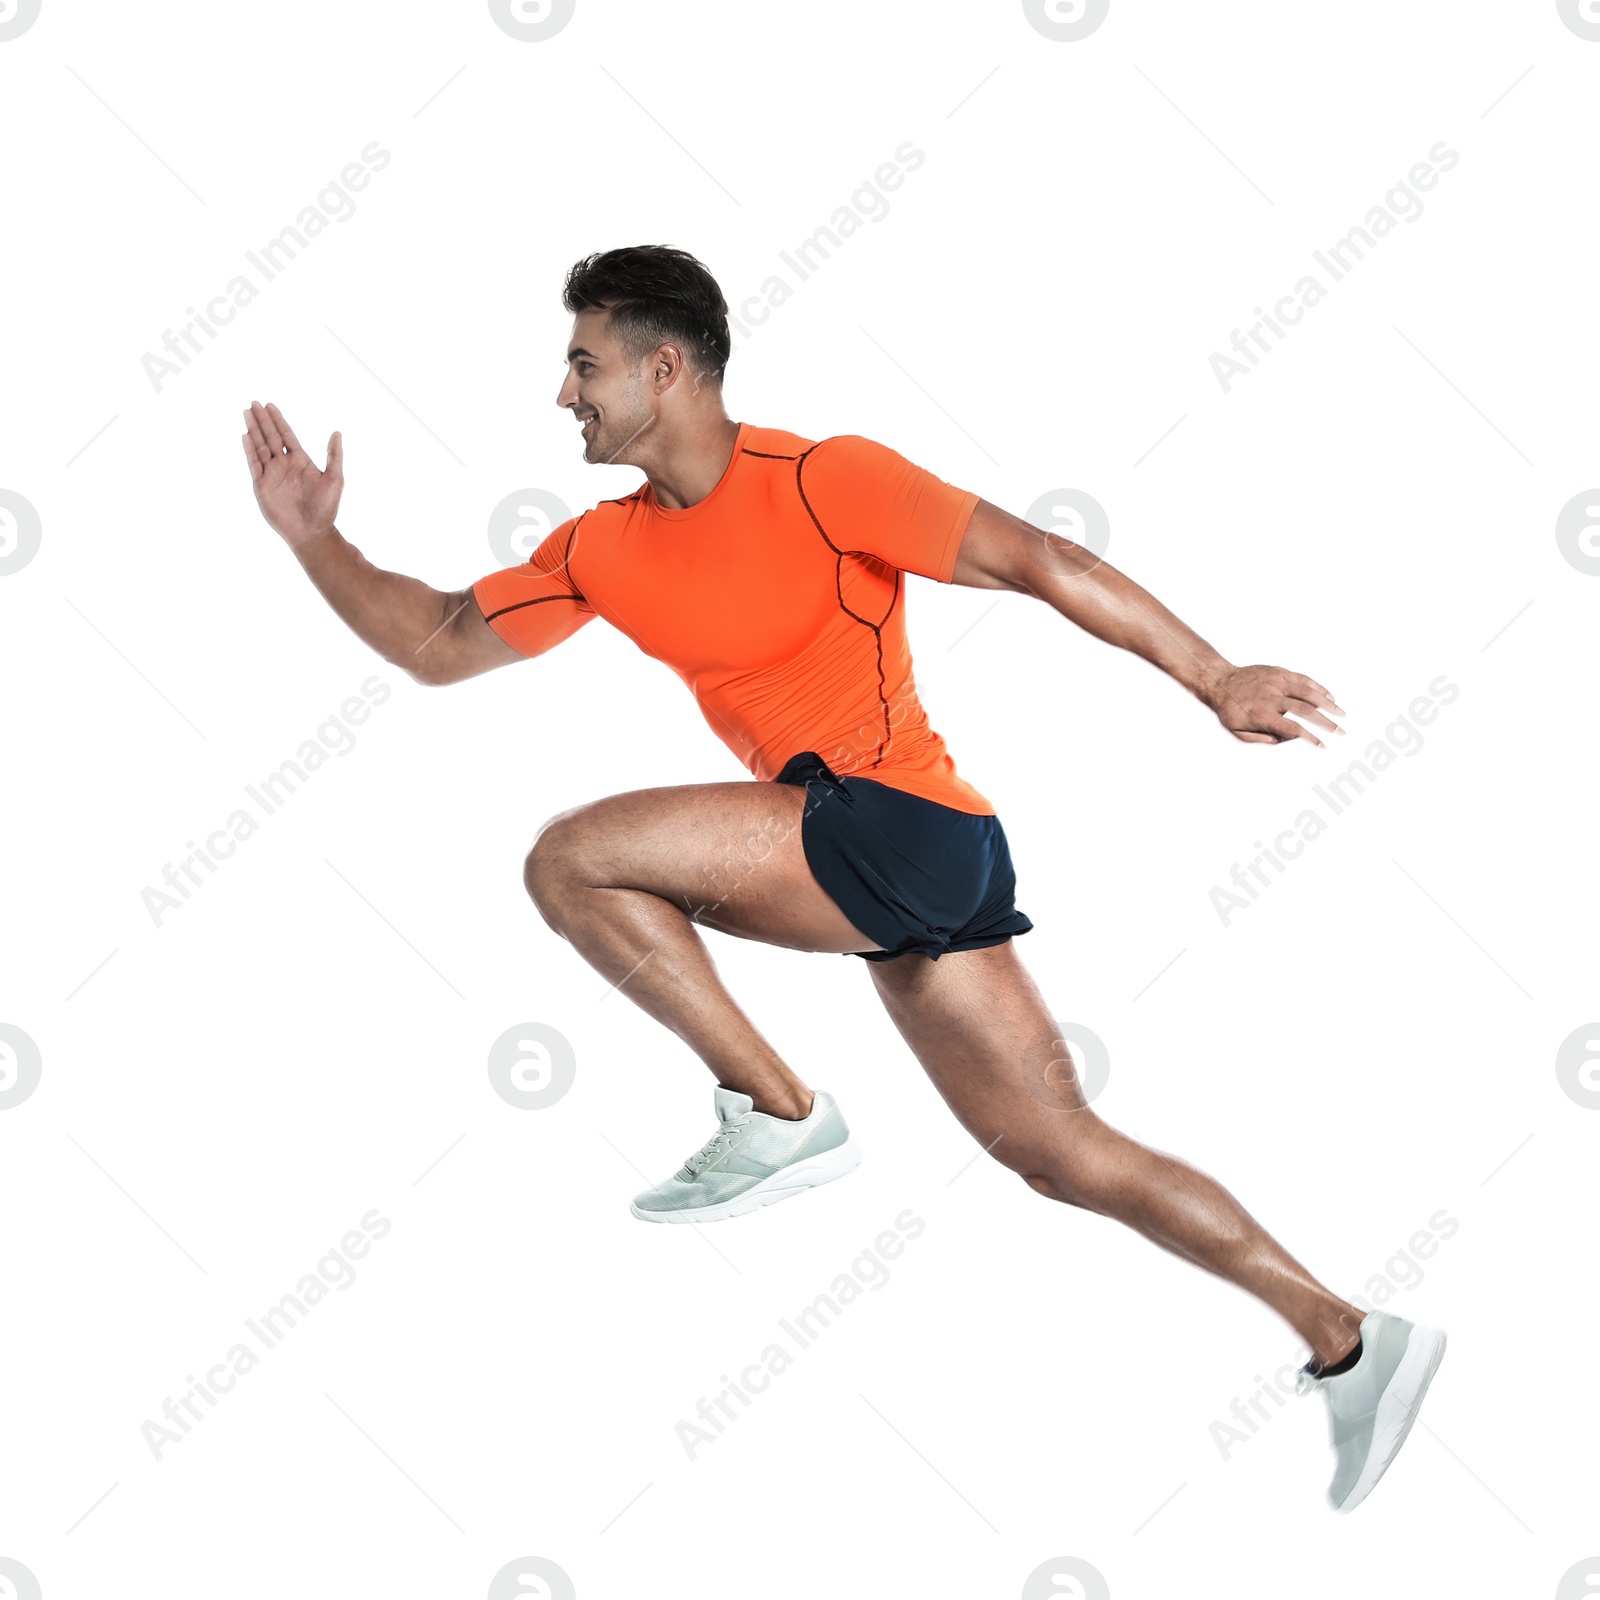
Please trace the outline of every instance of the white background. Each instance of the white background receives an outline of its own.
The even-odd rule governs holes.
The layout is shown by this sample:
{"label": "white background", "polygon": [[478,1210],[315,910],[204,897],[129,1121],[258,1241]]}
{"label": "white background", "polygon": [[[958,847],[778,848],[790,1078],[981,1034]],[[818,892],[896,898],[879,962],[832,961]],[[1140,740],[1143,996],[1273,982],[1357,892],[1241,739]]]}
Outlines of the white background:
{"label": "white background", "polygon": [[[0,583],[6,775],[0,1018],[39,1046],[41,1084],[0,1118],[0,1554],[29,1568],[45,1595],[481,1594],[514,1557],[557,1562],[581,1597],[1013,1595],[1056,1556],[1092,1563],[1113,1595],[1549,1594],[1595,1539],[1593,1177],[1600,1113],[1561,1091],[1557,1046],[1594,1019],[1592,639],[1600,582],[1558,551],[1557,511],[1598,480],[1593,181],[1599,52],[1554,5],[1113,6],[1081,43],[1048,40],[1015,3],[781,7],[587,0],[553,39],[519,43],[477,6],[126,7],[45,2],[39,21],[0,49],[5,241],[0,483],[39,511],[41,551]],[[313,451],[342,429],[349,481],[339,524],[374,560],[450,589],[490,571],[489,511],[529,486],[580,508],[633,487],[634,471],[585,468],[559,386],[565,268],[591,249],[649,241],[691,248],[742,301],[909,139],[926,162],[735,354],[725,391],[732,416],[814,437],[858,431],[1019,513],[1053,487],[1093,494],[1111,518],[1111,557],[1235,660],[1281,662],[1327,682],[1350,713],[1340,748],[1241,746],[1176,686],[1027,600],[912,582],[911,635],[931,720],[1006,822],[1033,931],[1018,946],[1059,1016],[1108,1044],[1107,1118],[1211,1171],[1341,1294],[1400,1279],[1390,1309],[1450,1331],[1450,1354],[1397,1465],[1352,1519],[1331,1515],[1321,1402],[1290,1402],[1224,1460],[1211,1425],[1302,1347],[1260,1305],[1104,1220],[1049,1205],[975,1152],[880,1011],[862,962],[712,939],[729,985],[805,1080],[838,1094],[869,1159],[852,1180],[713,1230],[642,1228],[626,1205],[710,1132],[708,1074],[542,925],[521,891],[520,859],[542,818],[624,788],[740,777],[676,680],[600,624],[547,658],[445,691],[419,688],[346,633],[257,514],[238,437],[248,402],[275,400]],[[157,1462],[140,1431],[375,1207],[393,1225],[358,1270]],[[1207,363],[1443,139],[1460,162],[1231,394]],[[869,1291],[692,1462],[674,1431],[909,1207],[926,1227]],[[376,672],[393,692],[336,757],[157,927],[140,898]],[[1207,897],[1442,674],[1459,697],[1228,927]],[[393,161],[159,394],[140,362],[376,139]],[[513,1109],[484,1069],[492,1040],[529,1020],[559,1029],[577,1052],[576,1085],[549,1110]],[[1442,1208],[1459,1226],[1416,1275],[1395,1253]]]}

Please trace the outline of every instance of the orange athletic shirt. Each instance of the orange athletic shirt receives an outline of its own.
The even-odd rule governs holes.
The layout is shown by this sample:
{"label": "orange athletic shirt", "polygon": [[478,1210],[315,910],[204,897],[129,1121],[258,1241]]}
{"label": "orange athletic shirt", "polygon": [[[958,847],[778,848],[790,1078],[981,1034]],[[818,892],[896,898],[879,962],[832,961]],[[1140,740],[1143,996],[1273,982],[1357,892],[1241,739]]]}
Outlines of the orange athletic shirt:
{"label": "orange athletic shirt", "polygon": [[838,776],[860,775],[969,814],[994,815],[992,804],[961,776],[916,695],[905,625],[905,572],[949,583],[977,494],[956,489],[882,445],[851,435],[813,442],[787,432],[740,424],[729,466],[709,496],[685,509],[662,507],[648,482],[626,498],[605,502],[552,530],[524,565],[491,573],[473,585],[477,603],[496,634],[525,656],[538,656],[599,615],[682,678],[712,729],[758,779],[772,780],[794,754],[814,750]]}

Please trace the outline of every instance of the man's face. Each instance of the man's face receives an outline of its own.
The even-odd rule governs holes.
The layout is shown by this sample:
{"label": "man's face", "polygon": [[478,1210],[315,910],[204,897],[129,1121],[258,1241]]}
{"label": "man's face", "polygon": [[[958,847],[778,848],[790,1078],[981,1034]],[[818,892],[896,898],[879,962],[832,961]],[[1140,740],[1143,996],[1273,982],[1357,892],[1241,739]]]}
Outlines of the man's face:
{"label": "man's face", "polygon": [[570,409],[581,425],[585,460],[591,463],[630,464],[630,448],[654,423],[653,398],[644,379],[648,361],[631,362],[624,346],[607,332],[609,313],[600,309],[577,313],[567,353],[567,374],[556,399],[559,406]]}

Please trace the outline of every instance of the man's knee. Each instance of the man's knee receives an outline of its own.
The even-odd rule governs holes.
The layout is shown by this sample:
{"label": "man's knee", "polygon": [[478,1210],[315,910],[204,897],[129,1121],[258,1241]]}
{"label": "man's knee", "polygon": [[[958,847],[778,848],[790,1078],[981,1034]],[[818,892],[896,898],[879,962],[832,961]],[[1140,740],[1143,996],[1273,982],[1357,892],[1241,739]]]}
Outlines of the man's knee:
{"label": "man's knee", "polygon": [[1062,1130],[1048,1129],[1041,1138],[1031,1129],[968,1123],[968,1129],[996,1162],[1012,1171],[1038,1194],[1061,1203],[1076,1204],[1080,1188],[1081,1163],[1074,1151],[1076,1140],[1065,1137]]}
{"label": "man's knee", "polygon": [[557,814],[541,826],[525,859],[524,885],[532,901],[548,923],[554,928],[575,880],[582,855],[582,826],[578,808]]}
{"label": "man's knee", "polygon": [[1051,1200],[1097,1214],[1105,1214],[1104,1198],[1107,1191],[1104,1183],[1095,1175],[1082,1169],[1073,1169],[1044,1173],[1023,1174],[1024,1181],[1038,1193]]}
{"label": "man's knee", "polygon": [[1087,1108],[1061,1114],[1061,1124],[1046,1147],[1030,1152],[1012,1165],[1035,1192],[1055,1201],[1090,1211],[1100,1211],[1108,1185],[1115,1181],[1115,1156],[1107,1146],[1116,1135]]}
{"label": "man's knee", "polygon": [[1096,1190],[1092,1184],[1086,1181],[1083,1173],[1058,1170],[1052,1173],[1024,1173],[1023,1179],[1034,1191],[1054,1201],[1089,1211],[1097,1211],[1101,1208],[1094,1203]]}
{"label": "man's knee", "polygon": [[1050,1199],[1066,1203],[1066,1197],[1056,1186],[1053,1180],[1043,1173],[1024,1173],[1020,1175],[1025,1183],[1036,1192]]}

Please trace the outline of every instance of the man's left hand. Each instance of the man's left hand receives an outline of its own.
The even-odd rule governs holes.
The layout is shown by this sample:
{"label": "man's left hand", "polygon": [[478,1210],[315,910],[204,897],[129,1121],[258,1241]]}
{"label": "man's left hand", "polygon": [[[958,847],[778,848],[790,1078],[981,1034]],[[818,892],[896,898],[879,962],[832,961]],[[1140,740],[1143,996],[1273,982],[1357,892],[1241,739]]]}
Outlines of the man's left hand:
{"label": "man's left hand", "polygon": [[1232,668],[1208,686],[1202,696],[1231,735],[1244,742],[1276,744],[1301,737],[1322,748],[1324,743],[1304,724],[1308,723],[1342,735],[1345,731],[1324,714],[1345,715],[1326,688],[1304,675],[1277,666],[1255,665]]}

